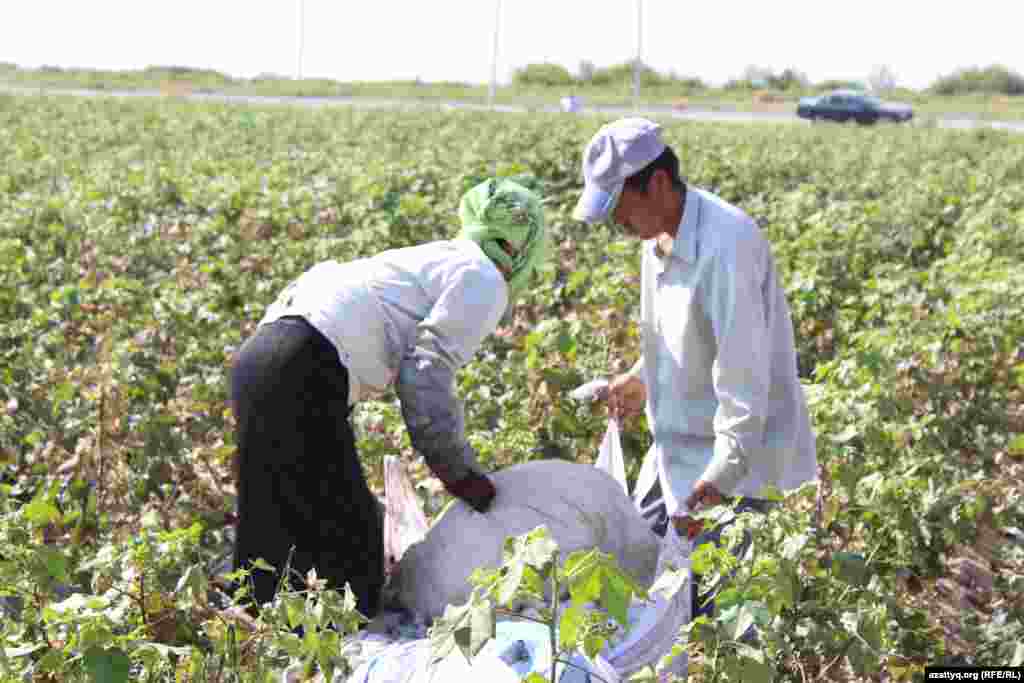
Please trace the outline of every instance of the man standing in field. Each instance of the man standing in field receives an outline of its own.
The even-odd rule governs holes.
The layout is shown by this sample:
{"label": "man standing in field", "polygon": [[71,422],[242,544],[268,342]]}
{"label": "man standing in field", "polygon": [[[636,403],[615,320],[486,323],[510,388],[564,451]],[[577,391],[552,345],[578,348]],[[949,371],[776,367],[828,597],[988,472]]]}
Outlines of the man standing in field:
{"label": "man standing in field", "polygon": [[[789,490],[816,477],[815,440],[797,370],[793,329],[787,301],[767,243],[755,222],[740,210],[707,191],[686,185],[679,175],[679,160],[660,138],[660,125],[642,118],[626,118],[603,126],[588,144],[583,157],[584,189],[573,216],[588,223],[612,221],[633,237],[643,240],[641,291],[642,355],[630,371],[615,378],[604,395],[614,416],[621,418],[645,409],[655,442],[643,463],[635,496],[657,534],[664,535],[670,520],[684,537],[694,525],[687,513],[737,498],[740,510],[766,511],[769,502],[759,497],[767,485]],[[716,541],[721,528],[696,538],[696,542]],[[695,599],[695,616],[714,608]]]}
{"label": "man standing in field", "polygon": [[337,590],[350,583],[360,612],[370,618],[377,612],[384,578],[383,533],[377,502],[365,482],[349,417],[353,403],[394,386],[413,445],[448,491],[481,513],[486,511],[497,493],[464,435],[463,408],[454,391],[454,373],[473,356],[487,336],[494,332],[510,301],[527,286],[545,253],[545,225],[539,197],[513,181],[492,179],[473,187],[462,199],[459,211],[462,229],[455,239],[396,249],[346,263],[327,261],[314,266],[282,291],[238,353],[232,372],[232,405],[236,415],[239,456],[239,516],[234,557],[236,568],[247,567],[259,557],[273,565],[277,572],[254,571],[255,599],[260,604],[271,601],[290,556],[293,587],[302,589],[302,578],[312,567]]}

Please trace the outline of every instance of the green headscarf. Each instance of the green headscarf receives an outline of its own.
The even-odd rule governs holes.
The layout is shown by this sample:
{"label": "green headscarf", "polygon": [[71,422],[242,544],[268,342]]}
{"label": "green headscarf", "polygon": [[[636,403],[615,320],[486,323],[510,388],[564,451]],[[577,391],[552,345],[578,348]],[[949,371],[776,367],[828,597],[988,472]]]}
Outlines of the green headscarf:
{"label": "green headscarf", "polygon": [[[511,180],[491,178],[470,189],[462,198],[459,209],[462,228],[457,237],[471,240],[477,243],[488,257],[498,265],[507,267],[511,273],[508,279],[511,300],[529,284],[530,276],[539,267],[546,255],[546,230],[541,200],[534,192]],[[510,255],[498,244],[498,240],[506,240],[511,246],[515,255]]]}

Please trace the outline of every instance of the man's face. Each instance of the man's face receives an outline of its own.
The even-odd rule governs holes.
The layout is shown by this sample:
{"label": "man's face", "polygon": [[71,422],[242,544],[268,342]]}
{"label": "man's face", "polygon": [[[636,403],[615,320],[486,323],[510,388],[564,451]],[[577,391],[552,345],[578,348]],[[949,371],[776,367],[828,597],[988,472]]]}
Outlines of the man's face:
{"label": "man's face", "polygon": [[668,219],[665,209],[666,203],[663,196],[667,178],[660,169],[649,180],[646,192],[633,189],[627,184],[623,189],[612,217],[613,221],[629,235],[644,240],[651,239],[665,232]]}

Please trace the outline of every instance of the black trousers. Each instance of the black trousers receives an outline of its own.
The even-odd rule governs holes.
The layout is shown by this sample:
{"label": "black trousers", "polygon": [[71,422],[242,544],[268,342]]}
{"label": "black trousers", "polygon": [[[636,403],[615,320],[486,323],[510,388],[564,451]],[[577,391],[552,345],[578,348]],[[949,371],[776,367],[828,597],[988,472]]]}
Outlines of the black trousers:
{"label": "black trousers", "polygon": [[302,591],[307,570],[315,567],[318,577],[329,581],[328,587],[340,591],[348,581],[357,598],[359,611],[368,618],[376,614],[383,577],[383,532],[376,501],[364,478],[350,422],[348,373],[330,342],[301,318],[285,318],[262,327],[242,345],[232,369],[231,394],[237,425],[237,443],[239,454],[238,523],[234,556],[235,568],[246,567],[261,557],[277,569],[276,573],[254,570],[255,598],[260,604],[271,601],[293,546],[290,580],[293,588]]}

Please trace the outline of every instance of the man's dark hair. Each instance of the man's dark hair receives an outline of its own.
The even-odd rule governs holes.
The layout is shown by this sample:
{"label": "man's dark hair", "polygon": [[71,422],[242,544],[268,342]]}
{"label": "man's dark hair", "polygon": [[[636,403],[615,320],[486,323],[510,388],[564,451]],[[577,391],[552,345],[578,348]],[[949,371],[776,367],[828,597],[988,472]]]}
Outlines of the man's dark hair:
{"label": "man's dark hair", "polygon": [[656,170],[662,169],[667,172],[674,189],[682,192],[685,188],[685,180],[679,176],[679,161],[671,147],[666,146],[663,152],[653,161],[638,172],[628,177],[625,181],[625,186],[635,191],[646,193],[650,179]]}

